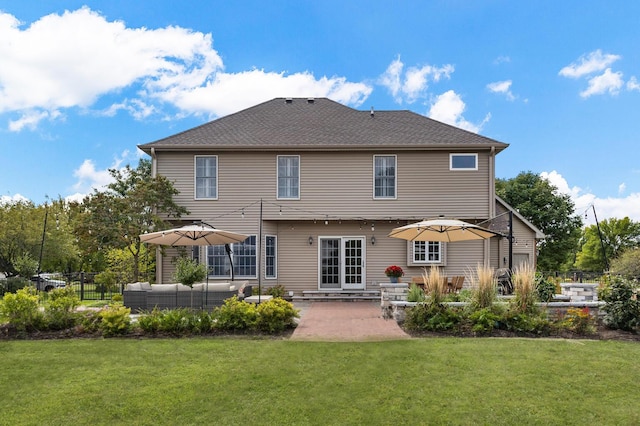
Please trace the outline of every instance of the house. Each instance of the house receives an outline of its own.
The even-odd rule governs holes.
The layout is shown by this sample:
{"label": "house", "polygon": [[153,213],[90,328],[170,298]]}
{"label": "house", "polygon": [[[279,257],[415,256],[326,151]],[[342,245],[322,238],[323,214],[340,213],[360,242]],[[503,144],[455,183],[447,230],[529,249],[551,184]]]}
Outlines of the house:
{"label": "house", "polygon": [[[215,227],[251,235],[246,241],[231,247],[235,277],[266,287],[281,285],[297,295],[306,290],[351,291],[377,289],[377,283],[388,281],[383,272],[388,265],[401,265],[408,277],[421,275],[425,266],[438,265],[445,275],[463,275],[479,263],[499,268],[507,266],[508,238],[494,237],[489,240],[450,243],[428,242],[407,242],[386,236],[395,227],[441,215],[508,231],[507,217],[511,218],[513,235],[511,247],[514,256],[535,263],[535,242],[543,235],[513,210],[495,195],[495,157],[509,145],[406,111],[359,111],[325,98],[277,98],[183,132],[139,147],[152,158],[153,173],[166,176],[180,193],[173,199],[190,211],[181,224],[203,221]],[[231,278],[230,264],[224,245],[192,249],[194,256],[209,266],[211,280]],[[170,282],[177,250],[169,248],[157,261],[157,283]]]}

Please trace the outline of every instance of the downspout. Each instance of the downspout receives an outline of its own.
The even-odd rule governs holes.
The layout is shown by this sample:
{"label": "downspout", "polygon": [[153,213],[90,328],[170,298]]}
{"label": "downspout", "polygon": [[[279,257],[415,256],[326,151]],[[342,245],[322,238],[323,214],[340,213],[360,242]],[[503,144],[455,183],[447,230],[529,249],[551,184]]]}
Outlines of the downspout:
{"label": "downspout", "polygon": [[[156,283],[162,284],[163,257],[159,246],[156,246]],[[152,158],[152,176],[154,179],[157,175],[157,159],[154,147],[151,147],[150,154]]]}
{"label": "downspout", "polygon": [[[495,146],[491,146],[489,157],[488,172],[489,193],[488,206],[488,219],[495,217],[495,171]],[[484,262],[486,266],[491,266],[491,247],[490,243],[491,237],[485,240],[484,248],[485,252],[485,262]]]}

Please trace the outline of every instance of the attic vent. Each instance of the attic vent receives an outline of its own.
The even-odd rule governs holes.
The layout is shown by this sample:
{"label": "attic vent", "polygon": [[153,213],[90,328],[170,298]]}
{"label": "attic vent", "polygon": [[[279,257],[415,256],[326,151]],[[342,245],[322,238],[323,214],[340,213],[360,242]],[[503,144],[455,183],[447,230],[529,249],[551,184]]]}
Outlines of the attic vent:
{"label": "attic vent", "polygon": [[313,104],[315,100],[314,98],[308,98],[307,101],[309,104]]}
{"label": "attic vent", "polygon": [[374,107],[372,106],[371,108],[370,115],[373,119],[374,116]]}
{"label": "attic vent", "polygon": [[285,103],[290,104],[294,101],[293,100],[292,98],[285,98]]}

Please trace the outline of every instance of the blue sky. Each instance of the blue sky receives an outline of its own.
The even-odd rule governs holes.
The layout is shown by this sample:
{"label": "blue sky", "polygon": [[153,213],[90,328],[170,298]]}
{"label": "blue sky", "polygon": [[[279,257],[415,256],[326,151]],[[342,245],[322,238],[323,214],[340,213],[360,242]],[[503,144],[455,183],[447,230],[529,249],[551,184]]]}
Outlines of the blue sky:
{"label": "blue sky", "polygon": [[640,136],[640,32],[637,28],[640,2],[568,1],[317,1],[64,1],[0,0],[0,198],[5,201],[26,198],[40,204],[48,198],[78,198],[109,182],[107,169],[138,164],[138,146],[273,98],[287,96],[328,97],[357,109],[406,109],[511,144],[497,159],[496,177],[512,178],[522,171],[540,173],[574,199],[577,213],[588,212],[587,223],[593,223],[592,203],[600,218],[628,216],[640,222],[640,164],[635,156]]}

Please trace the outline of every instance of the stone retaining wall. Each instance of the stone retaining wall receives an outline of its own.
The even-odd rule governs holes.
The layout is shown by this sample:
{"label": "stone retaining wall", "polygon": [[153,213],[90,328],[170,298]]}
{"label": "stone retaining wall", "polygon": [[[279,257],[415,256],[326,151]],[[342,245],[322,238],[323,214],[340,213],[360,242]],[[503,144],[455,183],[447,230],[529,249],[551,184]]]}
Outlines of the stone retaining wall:
{"label": "stone retaining wall", "polygon": [[390,319],[394,318],[394,307],[392,306],[392,302],[406,302],[409,289],[409,283],[380,283],[381,305],[382,315],[384,319]]}
{"label": "stone retaining wall", "polygon": [[599,284],[595,283],[583,283],[573,282],[571,283],[561,283],[562,295],[569,296],[572,303],[573,302],[581,302],[585,301],[587,302],[598,301],[598,297],[597,290]]}

